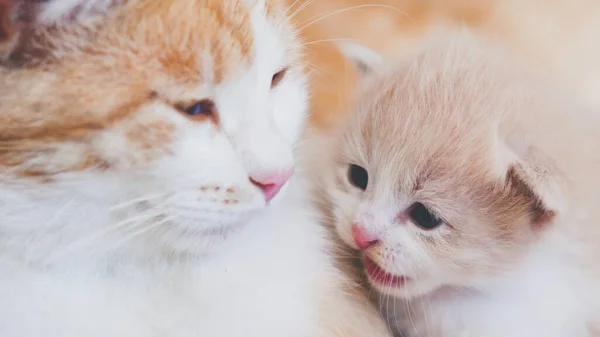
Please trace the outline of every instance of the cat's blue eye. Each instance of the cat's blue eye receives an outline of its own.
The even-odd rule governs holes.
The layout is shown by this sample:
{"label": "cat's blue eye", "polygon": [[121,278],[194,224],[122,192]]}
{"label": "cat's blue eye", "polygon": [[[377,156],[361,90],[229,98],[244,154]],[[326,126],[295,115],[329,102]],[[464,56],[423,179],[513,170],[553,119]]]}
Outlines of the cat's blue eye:
{"label": "cat's blue eye", "polygon": [[213,101],[208,99],[206,99],[195,103],[192,105],[184,109],[185,113],[190,116],[194,117],[205,116],[212,116],[215,112],[215,105]]}
{"label": "cat's blue eye", "polygon": [[443,220],[439,217],[431,210],[421,203],[417,202],[412,206],[409,214],[414,223],[419,227],[425,230],[430,230],[434,229],[443,224]]}
{"label": "cat's blue eye", "polygon": [[368,185],[368,177],[369,179],[368,172],[364,168],[358,165],[352,164],[349,167],[348,178],[351,184],[360,189],[364,191]]}

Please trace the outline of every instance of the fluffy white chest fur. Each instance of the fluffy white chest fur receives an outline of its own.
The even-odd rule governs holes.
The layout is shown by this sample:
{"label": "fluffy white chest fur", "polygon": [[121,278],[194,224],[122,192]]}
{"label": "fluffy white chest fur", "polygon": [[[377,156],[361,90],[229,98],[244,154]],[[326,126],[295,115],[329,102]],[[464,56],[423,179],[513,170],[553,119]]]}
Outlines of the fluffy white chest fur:
{"label": "fluffy white chest fur", "polygon": [[310,290],[315,289],[324,276],[319,274],[332,262],[324,250],[322,230],[306,209],[297,206],[299,193],[288,193],[286,197],[257,218],[227,243],[230,247],[215,256],[202,259],[174,258],[170,261],[110,261],[110,256],[81,257],[62,267],[28,267],[3,258],[0,266],[0,336],[38,337],[71,336],[280,336],[305,336],[314,334],[315,322],[315,299],[310,297]]}

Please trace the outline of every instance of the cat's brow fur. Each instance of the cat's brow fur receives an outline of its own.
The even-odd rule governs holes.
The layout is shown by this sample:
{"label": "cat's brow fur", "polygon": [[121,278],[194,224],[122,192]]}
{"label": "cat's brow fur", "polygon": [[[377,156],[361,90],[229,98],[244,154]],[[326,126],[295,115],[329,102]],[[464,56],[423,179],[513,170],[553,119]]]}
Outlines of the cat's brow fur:
{"label": "cat's brow fur", "polygon": [[[92,19],[81,24],[60,28],[51,22],[28,33],[37,37],[22,36],[15,38],[15,43],[22,44],[9,53],[5,62],[10,66],[18,59],[19,70],[3,70],[0,86],[0,141],[0,160],[4,165],[13,166],[28,160],[39,150],[51,150],[53,142],[71,140],[83,144],[90,136],[109,128],[122,128],[132,145],[147,153],[146,159],[151,159],[160,149],[155,146],[148,150],[144,143],[167,144],[175,126],[163,121],[159,127],[147,127],[142,124],[157,126],[157,122],[142,117],[140,111],[144,105],[155,104],[173,105],[185,100],[180,93],[184,87],[195,87],[199,84],[218,84],[240,71],[244,64],[248,64],[253,42],[250,30],[249,15],[239,1],[211,2],[147,1],[140,4],[135,2],[96,22]],[[94,150],[87,148],[80,162],[73,163],[66,162],[54,171],[112,166]],[[291,34],[281,10],[267,11],[286,33]],[[37,168],[28,170],[38,174],[45,169]],[[189,34],[196,29],[204,34]],[[290,41],[289,48],[299,48]],[[92,85],[95,90],[83,90]],[[114,76],[120,73],[128,76]]]}
{"label": "cat's brow fur", "polygon": [[[600,155],[597,131],[600,126],[600,113],[585,110],[539,82],[501,49],[462,32],[439,35],[429,40],[404,60],[366,75],[354,109],[322,157],[333,157],[322,180],[334,209],[337,231],[345,242],[356,248],[351,232],[351,224],[360,224],[376,235],[380,242],[365,253],[389,272],[413,278],[406,287],[397,289],[374,285],[381,293],[383,308],[390,320],[407,336],[598,336],[591,332],[600,319],[600,269],[595,262],[600,253],[596,243],[600,238],[598,218]],[[423,203],[443,219],[446,225],[430,231],[420,230],[404,212],[415,202]],[[348,183],[348,164],[358,164],[369,172],[369,187],[363,192]]]}

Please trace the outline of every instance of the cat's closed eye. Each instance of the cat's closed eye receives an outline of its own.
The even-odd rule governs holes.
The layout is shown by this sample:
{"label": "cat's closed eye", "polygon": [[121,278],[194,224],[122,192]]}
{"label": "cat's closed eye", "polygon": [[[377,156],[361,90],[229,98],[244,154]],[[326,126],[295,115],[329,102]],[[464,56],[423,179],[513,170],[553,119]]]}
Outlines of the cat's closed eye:
{"label": "cat's closed eye", "polygon": [[368,177],[369,179],[368,172],[364,168],[360,166],[355,164],[350,164],[348,171],[348,178],[351,184],[356,187],[364,191],[368,185]]}
{"label": "cat's closed eye", "polygon": [[279,71],[272,76],[271,87],[272,89],[276,87],[282,81],[286,74],[289,68],[285,67],[287,68],[284,68]]}
{"label": "cat's closed eye", "polygon": [[415,225],[422,229],[427,230],[431,230],[436,228],[443,224],[443,220],[427,207],[421,203],[417,202],[411,208],[409,215]]}

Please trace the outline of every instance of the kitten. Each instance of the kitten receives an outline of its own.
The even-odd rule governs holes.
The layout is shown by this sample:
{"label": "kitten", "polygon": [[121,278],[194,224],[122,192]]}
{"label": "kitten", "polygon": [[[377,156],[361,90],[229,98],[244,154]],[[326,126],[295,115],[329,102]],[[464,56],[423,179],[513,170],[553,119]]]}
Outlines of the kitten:
{"label": "kitten", "polygon": [[382,308],[398,335],[441,337],[521,336],[570,337],[599,336],[600,310],[600,247],[599,205],[600,169],[600,114],[582,108],[543,85],[500,49],[461,32],[441,35],[430,40],[399,64],[388,64],[374,52],[359,45],[344,45],[342,50],[361,64],[366,73],[355,108],[339,131],[323,149],[322,157],[332,159],[321,164],[323,189],[328,191],[338,234],[344,242],[361,252],[364,269],[372,286],[379,294]]}
{"label": "kitten", "polygon": [[295,164],[292,148],[300,136],[306,108],[306,83],[298,41],[282,2],[273,0],[55,0],[18,2],[13,14],[17,31],[0,66],[0,308],[0,336],[20,337],[165,336],[262,336],[389,336],[387,327],[377,311],[336,266],[330,241],[315,217],[301,175],[290,181]]}

